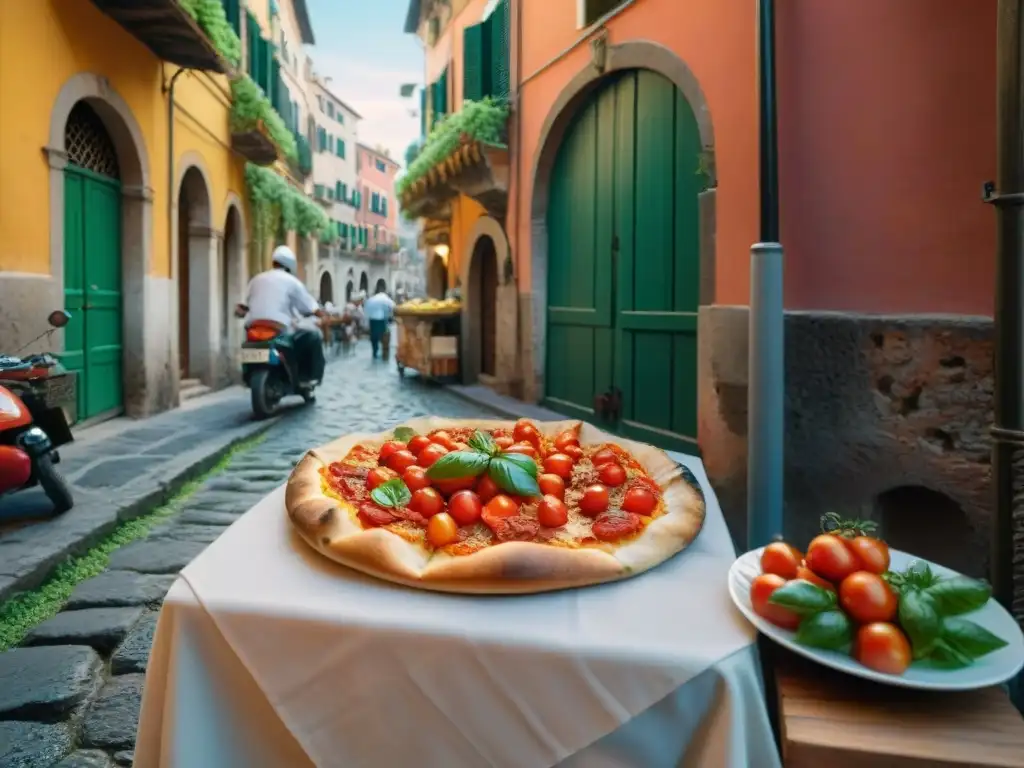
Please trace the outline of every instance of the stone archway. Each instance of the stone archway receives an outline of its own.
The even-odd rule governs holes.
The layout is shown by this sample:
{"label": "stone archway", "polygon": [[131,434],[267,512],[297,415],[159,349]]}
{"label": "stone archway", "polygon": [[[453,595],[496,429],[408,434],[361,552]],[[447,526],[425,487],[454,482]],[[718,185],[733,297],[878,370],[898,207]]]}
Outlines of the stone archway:
{"label": "stone archway", "polygon": [[[705,152],[713,153],[715,144],[711,115],[707,100],[695,75],[685,62],[669,49],[656,43],[645,41],[634,41],[608,46],[605,70],[599,71],[589,62],[572,78],[552,104],[540,131],[533,163],[530,217],[530,259],[531,271],[530,294],[525,298],[531,318],[532,338],[524,339],[523,354],[525,375],[523,397],[534,402],[544,394],[547,324],[548,238],[547,219],[552,171],[562,142],[578,111],[611,73],[627,70],[650,70],[666,77],[680,90],[693,110]],[[700,253],[701,267],[700,304],[705,305],[714,302],[715,252],[714,248],[716,180],[713,161],[709,166],[709,189],[701,201],[700,232]]]}
{"label": "stone archway", "polygon": [[[120,235],[122,312],[121,317],[121,376],[123,409],[132,417],[142,416],[170,407],[173,384],[166,372],[165,350],[168,302],[166,280],[149,277],[150,263],[153,195],[147,149],[141,129],[127,104],[104,77],[91,73],[80,73],[71,77],[62,87],[51,110],[48,143],[43,149],[49,166],[50,279],[46,297],[22,293],[28,303],[23,315],[30,320],[26,332],[35,335],[33,325],[39,305],[47,308],[64,306],[66,232],[65,227],[65,173],[68,163],[65,129],[72,111],[78,103],[85,102],[97,115],[114,146],[119,167],[120,187]],[[65,349],[63,332],[57,332],[53,347],[61,352]],[[41,331],[47,313],[41,311],[39,321]]]}
{"label": "stone archway", "polygon": [[228,196],[221,249],[221,268],[219,280],[221,290],[219,299],[221,324],[221,337],[223,353],[219,358],[224,363],[219,377],[225,382],[240,380],[240,351],[242,339],[242,323],[233,315],[233,308],[239,302],[244,301],[247,281],[246,260],[247,246],[246,229],[241,201],[233,193]]}
{"label": "stone archway", "polygon": [[191,152],[182,157],[176,190],[175,243],[172,268],[177,288],[177,361],[182,389],[195,389],[196,382],[212,387],[217,385],[217,360],[220,344],[220,313],[218,308],[220,264],[217,257],[219,233],[214,229],[209,179],[201,157]]}
{"label": "stone archway", "polygon": [[354,292],[354,285],[352,280],[348,280],[346,284],[345,294],[345,298],[346,304],[352,300],[352,296]]}
{"label": "stone archway", "polygon": [[476,221],[467,238],[463,252],[471,255],[463,262],[459,279],[462,285],[462,377],[465,384],[482,382],[505,394],[519,395],[516,365],[518,350],[518,292],[512,273],[512,263],[508,239],[500,222],[488,216],[482,216]]}
{"label": "stone archway", "polygon": [[428,261],[427,274],[427,294],[429,298],[438,299],[443,299],[448,289],[448,272],[446,262],[436,251],[432,251]]}
{"label": "stone archway", "polygon": [[375,284],[374,290],[374,294],[381,292],[387,292],[387,281],[383,278],[378,278]]}
{"label": "stone archway", "polygon": [[320,276],[319,289],[319,301],[322,306],[328,303],[334,303],[333,280],[330,271],[325,269]]}
{"label": "stone archway", "polygon": [[369,291],[369,279],[368,275],[365,271],[361,273],[359,281],[359,291],[363,293],[364,295],[368,295]]}

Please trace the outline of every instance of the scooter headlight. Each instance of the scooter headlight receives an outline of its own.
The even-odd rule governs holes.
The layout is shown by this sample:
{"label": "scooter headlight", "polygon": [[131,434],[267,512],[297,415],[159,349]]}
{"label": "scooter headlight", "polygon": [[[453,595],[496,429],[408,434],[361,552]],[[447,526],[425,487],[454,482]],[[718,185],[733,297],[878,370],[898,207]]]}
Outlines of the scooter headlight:
{"label": "scooter headlight", "polygon": [[17,401],[12,396],[5,392],[0,391],[0,415],[12,417],[16,417],[20,415],[21,409]]}

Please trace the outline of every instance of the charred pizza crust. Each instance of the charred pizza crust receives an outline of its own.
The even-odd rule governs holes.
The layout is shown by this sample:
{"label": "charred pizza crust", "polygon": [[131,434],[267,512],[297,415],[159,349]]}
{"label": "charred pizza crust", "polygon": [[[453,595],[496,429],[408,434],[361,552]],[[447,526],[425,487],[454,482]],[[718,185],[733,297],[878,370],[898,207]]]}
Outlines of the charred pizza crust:
{"label": "charred pizza crust", "polygon": [[[685,480],[683,469],[658,448],[612,436],[583,422],[579,434],[581,444],[615,443],[630,453],[660,488],[667,513],[654,519],[635,537],[622,544],[568,548],[537,542],[505,541],[465,555],[451,555],[408,540],[384,528],[365,529],[357,520],[355,506],[324,493],[321,469],[345,458],[357,444],[390,439],[390,433],[349,435],[308,452],[294,469],[287,484],[286,505],[289,517],[303,539],[328,558],[382,579],[428,590],[477,594],[516,594],[542,592],[618,580],[651,569],[686,548],[699,533],[706,510],[702,494]],[[461,420],[426,418],[405,423],[420,434],[447,428],[512,429],[513,421]],[[544,436],[550,437],[581,424],[577,421],[533,422]]]}

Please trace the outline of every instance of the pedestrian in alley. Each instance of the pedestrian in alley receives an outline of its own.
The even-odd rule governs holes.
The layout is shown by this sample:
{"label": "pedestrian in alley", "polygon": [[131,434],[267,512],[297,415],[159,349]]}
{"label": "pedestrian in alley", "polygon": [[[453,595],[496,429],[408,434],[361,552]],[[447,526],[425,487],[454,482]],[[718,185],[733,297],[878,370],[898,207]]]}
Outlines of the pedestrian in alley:
{"label": "pedestrian in alley", "polygon": [[379,349],[393,315],[395,304],[385,290],[381,289],[374,295],[365,301],[364,311],[369,324],[370,338],[373,358],[377,359]]}

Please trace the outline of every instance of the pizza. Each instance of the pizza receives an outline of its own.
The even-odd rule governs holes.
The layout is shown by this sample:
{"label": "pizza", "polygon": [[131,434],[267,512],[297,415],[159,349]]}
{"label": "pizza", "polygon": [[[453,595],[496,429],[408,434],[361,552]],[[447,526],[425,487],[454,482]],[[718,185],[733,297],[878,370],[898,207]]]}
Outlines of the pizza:
{"label": "pizza", "polygon": [[539,592],[607,582],[647,571],[684,549],[699,534],[705,515],[704,496],[692,475],[658,448],[611,436],[582,422],[457,421],[432,418],[414,421],[383,435],[350,435],[308,452],[291,473],[286,492],[287,513],[296,530],[307,543],[327,557],[372,576],[415,587],[450,592],[501,594]]}

